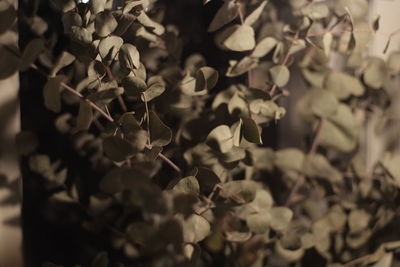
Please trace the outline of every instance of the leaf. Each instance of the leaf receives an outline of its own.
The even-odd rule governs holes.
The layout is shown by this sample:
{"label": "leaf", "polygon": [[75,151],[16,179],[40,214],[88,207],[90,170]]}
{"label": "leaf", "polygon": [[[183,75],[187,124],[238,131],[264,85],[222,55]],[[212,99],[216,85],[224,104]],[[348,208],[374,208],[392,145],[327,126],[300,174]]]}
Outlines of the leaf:
{"label": "leaf", "polygon": [[58,75],[54,77],[50,77],[45,85],[43,90],[44,104],[46,108],[52,111],[57,113],[60,112],[61,108],[61,101],[60,96],[61,84],[64,78],[64,76],[60,75]]}
{"label": "leaf", "polygon": [[253,214],[249,215],[246,219],[246,223],[249,228],[249,230],[255,233],[256,234],[262,234],[266,232],[269,228],[269,224],[271,219],[269,213],[264,213],[266,214]]}
{"label": "leaf", "polygon": [[311,178],[315,178],[319,177],[324,178],[333,183],[340,183],[344,180],[340,172],[330,164],[330,163],[323,155],[319,154],[306,155],[303,165],[303,170],[305,175]]}
{"label": "leaf", "polygon": [[361,82],[356,78],[345,73],[337,72],[332,72],[327,76],[325,84],[326,89],[333,93],[337,98],[341,100],[346,99],[352,95],[356,96],[360,96],[364,94],[365,89]]}
{"label": "leaf", "polygon": [[333,39],[333,34],[330,32],[328,32],[323,35],[323,45],[324,51],[326,56],[329,57],[331,50],[332,43]]}
{"label": "leaf", "polygon": [[7,78],[11,76],[15,73],[16,73],[19,67],[20,63],[19,52],[17,47],[15,46],[10,46],[0,45],[0,80]]}
{"label": "leaf", "polygon": [[226,1],[220,8],[217,12],[210,24],[208,28],[208,32],[213,32],[219,29],[233,20],[237,17],[239,5],[233,1]]}
{"label": "leaf", "polygon": [[387,67],[392,75],[396,75],[400,74],[400,52],[392,52],[389,56],[387,60]]}
{"label": "leaf", "polygon": [[210,90],[215,87],[216,83],[217,85],[219,75],[217,71],[214,69],[210,67],[201,67],[196,73],[196,82],[195,91]]}
{"label": "leaf", "polygon": [[137,151],[132,145],[132,144],[125,140],[119,137],[115,136],[108,136],[110,137],[106,137],[103,141],[103,150],[105,154],[110,160],[118,162],[121,162],[132,156]]}
{"label": "leaf", "polygon": [[92,261],[91,263],[91,267],[108,267],[109,263],[108,255],[107,252],[99,252]]}
{"label": "leaf", "polygon": [[141,79],[135,76],[131,75],[127,76],[121,81],[121,83],[124,88],[125,92],[127,96],[137,96],[137,97],[147,89],[147,86],[145,82]]}
{"label": "leaf", "polygon": [[38,146],[38,140],[37,136],[33,133],[28,131],[22,131],[17,134],[15,139],[16,143],[16,147],[19,155],[23,155],[26,156],[35,151]]}
{"label": "leaf", "polygon": [[72,11],[67,11],[69,12],[64,13],[62,17],[62,21],[64,30],[64,33],[67,34],[71,32],[71,27],[73,26],[82,27],[83,23],[82,17],[79,14],[79,13]]}
{"label": "leaf", "polygon": [[85,45],[87,45],[91,43],[92,41],[92,35],[90,31],[85,28],[76,26],[72,26],[71,29],[70,36],[71,34],[72,39]]}
{"label": "leaf", "polygon": [[182,225],[183,231],[183,238],[185,242],[196,243],[201,241],[207,237],[210,233],[211,228],[209,223],[204,217],[194,214],[187,219],[188,220],[183,221]]}
{"label": "leaf", "polygon": [[36,38],[29,42],[27,46],[25,48],[21,58],[20,65],[19,67],[20,71],[25,71],[30,68],[32,63],[34,63],[39,54],[45,49],[43,40],[38,38]]}
{"label": "leaf", "polygon": [[124,68],[132,70],[135,69],[139,68],[140,64],[140,57],[139,53],[137,49],[134,45],[127,43],[126,43],[121,46],[119,54],[119,59],[120,63]]}
{"label": "leaf", "polygon": [[256,191],[257,191],[259,184],[258,186],[256,182],[248,180],[239,180],[235,181],[230,181],[222,185],[222,188],[220,192],[220,196],[224,198],[229,198],[240,204],[248,203],[254,200],[256,195]]}
{"label": "leaf", "polygon": [[162,77],[163,76],[152,76],[148,81],[147,85],[149,86],[145,92],[144,91],[142,97],[142,101],[150,101],[159,96],[165,91],[165,83]]}
{"label": "leaf", "polygon": [[106,36],[108,37],[102,39],[99,44],[98,49],[100,57],[105,61],[111,61],[115,59],[117,54],[120,50],[120,49],[123,44],[123,39],[117,36],[112,35],[110,36]]}
{"label": "leaf", "polygon": [[260,17],[264,9],[268,2],[267,0],[263,0],[259,6],[251,13],[245,18],[244,23],[245,24],[250,26],[256,22]]}
{"label": "leaf", "polygon": [[356,39],[354,34],[353,31],[350,35],[350,37],[348,45],[347,50],[351,52],[355,49],[356,45]]}
{"label": "leaf", "polygon": [[277,168],[284,172],[287,171],[294,171],[301,172],[303,168],[303,163],[305,156],[303,152],[298,149],[294,148],[285,148],[287,149],[283,149],[276,151],[275,156],[275,160],[274,164],[275,164]]}
{"label": "leaf", "polygon": [[325,3],[311,3],[313,4],[305,5],[301,10],[302,14],[306,16],[312,20],[319,20],[325,18],[329,16],[330,11],[328,7]]}
{"label": "leaf", "polygon": [[150,18],[147,15],[143,10],[138,17],[137,15],[137,21],[147,28],[149,28],[157,35],[162,35],[165,31],[164,27],[160,24],[154,21]]}
{"label": "leaf", "polygon": [[254,30],[251,26],[245,25],[235,25],[228,28],[221,33],[222,45],[227,49],[240,52],[251,50],[255,47],[255,35]]}
{"label": "leaf", "polygon": [[379,30],[380,24],[380,15],[376,15],[378,16],[375,16],[372,22],[372,28],[375,32]]}
{"label": "leaf", "polygon": [[263,57],[273,50],[276,46],[278,42],[275,38],[271,37],[267,37],[263,39],[255,46],[255,47],[253,51],[250,56],[253,57],[259,58]]}
{"label": "leaf", "polygon": [[315,116],[319,117],[324,118],[328,117],[336,113],[339,103],[336,97],[330,91],[322,89],[313,88],[306,93],[297,103],[297,109],[301,117],[309,122]]}
{"label": "leaf", "polygon": [[230,151],[233,147],[233,136],[231,132],[229,127],[226,125],[220,125],[212,130],[208,135],[205,143],[214,150],[218,151],[222,153],[226,153]]}
{"label": "leaf", "polygon": [[273,230],[280,232],[285,230],[288,226],[291,221],[293,216],[293,212],[289,208],[283,207],[273,207],[270,211],[270,216],[271,218],[270,225]]}
{"label": "leaf", "polygon": [[262,144],[262,140],[261,137],[258,127],[256,123],[253,119],[246,117],[242,117],[241,120],[242,121],[243,135],[246,140],[252,143],[258,144]]}
{"label": "leaf", "polygon": [[200,187],[199,183],[196,178],[197,177],[192,176],[188,176],[188,177],[183,178],[173,187],[173,191],[174,193],[183,194],[188,194],[199,195],[200,191]]}
{"label": "leaf", "polygon": [[371,216],[370,214],[363,210],[357,209],[353,209],[350,213],[348,217],[348,222],[349,228],[351,233],[358,233],[364,230],[368,227]]}
{"label": "leaf", "polygon": [[89,0],[90,9],[91,13],[95,15],[99,13],[104,11],[106,4],[107,0],[91,0],[90,2]]}
{"label": "leaf", "polygon": [[358,140],[358,136],[360,129],[360,125],[357,119],[348,106],[344,104],[339,104],[336,113],[328,118],[323,124],[321,129],[320,140],[320,144],[323,146],[336,148],[340,151],[345,152],[349,152],[355,148],[357,144]]}
{"label": "leaf", "polygon": [[269,75],[270,75],[273,82],[279,87],[284,87],[288,82],[290,77],[290,73],[287,67],[283,65],[278,65],[269,69]]}
{"label": "leaf", "polygon": [[95,33],[101,37],[105,37],[109,35],[117,28],[118,24],[115,18],[110,11],[103,11],[99,13],[98,13],[95,18]]}
{"label": "leaf", "polygon": [[398,186],[400,186],[400,155],[389,153],[391,152],[386,152],[383,156],[380,162],[384,168],[395,181]]}
{"label": "leaf", "polygon": [[154,146],[160,146],[160,147],[168,145],[171,142],[172,138],[172,133],[171,129],[164,124],[157,115],[154,111],[150,111],[150,118],[149,122],[150,126],[150,136],[151,144]]}
{"label": "leaf", "polygon": [[75,8],[76,6],[76,4],[74,0],[54,0],[50,2],[59,10],[63,12],[66,12],[71,10]]}
{"label": "leaf", "polygon": [[0,34],[2,34],[11,29],[11,27],[14,23],[17,17],[17,13],[13,5],[9,5],[8,8],[4,9],[5,10],[0,10]]}
{"label": "leaf", "polygon": [[53,67],[51,71],[50,76],[54,76],[63,68],[71,64],[76,60],[75,56],[70,53],[66,51],[63,51],[59,56]]}
{"label": "leaf", "polygon": [[76,130],[85,130],[89,129],[93,119],[93,111],[91,106],[88,101],[82,100],[80,102],[79,112],[77,117]]}
{"label": "leaf", "polygon": [[240,60],[241,61],[231,60],[229,62],[230,67],[229,65],[226,75],[228,77],[235,77],[243,74],[247,72],[252,69],[256,68],[257,67],[259,62],[258,59],[253,58],[251,57],[245,56],[245,57]]}
{"label": "leaf", "polygon": [[107,172],[105,176],[101,179],[99,184],[99,188],[102,192],[110,194],[114,194],[120,192],[122,192],[125,188],[124,183],[123,185],[121,176],[122,177],[124,170],[125,169],[119,168],[113,168],[113,169]]}

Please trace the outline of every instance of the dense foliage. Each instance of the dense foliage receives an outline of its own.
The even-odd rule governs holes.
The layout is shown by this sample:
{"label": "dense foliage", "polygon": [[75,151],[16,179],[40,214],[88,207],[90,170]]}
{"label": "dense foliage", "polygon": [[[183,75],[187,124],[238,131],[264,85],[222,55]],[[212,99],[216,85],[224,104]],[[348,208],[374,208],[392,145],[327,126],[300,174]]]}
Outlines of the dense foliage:
{"label": "dense foliage", "polygon": [[[48,193],[48,203],[68,204],[65,208],[82,211],[69,217],[65,213],[57,219],[78,222],[82,231],[107,240],[108,247],[89,243],[75,264],[98,266],[287,266],[293,263],[297,266],[343,266],[370,265],[388,267],[400,261],[394,257],[400,246],[398,229],[391,230],[398,219],[400,175],[400,156],[389,151],[376,162],[370,162],[362,134],[372,114],[381,114],[382,118],[375,131],[386,131],[394,120],[386,87],[400,74],[400,52],[391,53],[387,60],[368,56],[368,45],[375,32],[379,34],[379,18],[368,21],[368,2],[364,0],[343,0],[325,1],[205,0],[202,8],[215,13],[208,23],[207,38],[214,38],[219,66],[207,65],[208,55],[184,53],[186,36],[180,30],[181,25],[170,24],[173,6],[162,0],[92,0],[86,1],[64,0],[42,0],[19,10],[19,21],[30,28],[30,41],[23,47],[4,45],[0,48],[0,78],[6,78],[18,71],[28,71],[48,79],[41,93],[49,114],[55,113],[54,127],[62,134],[68,136],[69,144],[85,160],[94,178],[87,179],[59,158],[42,153],[40,148],[46,140],[24,130],[16,137],[19,151],[27,161],[31,171],[41,176]],[[296,113],[310,133],[302,139],[303,147],[276,149],[267,146],[267,131],[273,131],[286,112],[280,100],[291,97],[290,91],[297,89],[297,84],[306,84],[307,90],[296,103]],[[13,25],[18,12],[4,0],[0,6],[1,33]],[[47,16],[39,11],[43,8],[55,15],[62,27],[54,27]],[[338,58],[342,66],[332,65]],[[185,17],[184,10],[180,14],[174,15]]]}

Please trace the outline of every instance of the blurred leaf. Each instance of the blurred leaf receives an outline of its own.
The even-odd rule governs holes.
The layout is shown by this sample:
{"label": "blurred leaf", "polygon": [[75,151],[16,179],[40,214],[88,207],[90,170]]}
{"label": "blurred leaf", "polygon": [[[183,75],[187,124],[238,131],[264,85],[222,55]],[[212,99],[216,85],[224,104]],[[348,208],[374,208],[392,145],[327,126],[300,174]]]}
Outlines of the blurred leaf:
{"label": "blurred leaf", "polygon": [[396,75],[400,74],[400,52],[392,52],[389,56],[387,60],[387,67],[392,75]]}
{"label": "blurred leaf", "polygon": [[387,68],[385,62],[380,58],[371,58],[367,60],[366,65],[367,65],[364,71],[363,79],[365,83],[369,86],[374,89],[378,89],[382,87],[386,81],[387,77]]}
{"label": "blurred leaf", "polygon": [[19,51],[17,47],[15,46],[10,46],[0,45],[0,80],[7,78],[11,76],[15,73],[16,73],[18,69],[20,64]]}
{"label": "blurred leaf", "polygon": [[54,76],[57,75],[60,70],[65,67],[71,64],[75,61],[75,56],[66,51],[63,51],[58,58],[53,67],[51,71],[50,76]]}
{"label": "blurred leaf", "polygon": [[26,156],[35,151],[38,146],[38,140],[37,136],[33,133],[28,131],[20,131],[16,136],[16,143],[18,154]]}
{"label": "blurred leaf", "polygon": [[110,137],[106,137],[103,141],[103,150],[106,156],[113,161],[120,162],[125,160],[131,156],[137,151],[133,145],[127,141],[119,137],[115,136],[108,136]]}
{"label": "blurred leaf", "polygon": [[390,175],[395,180],[397,185],[400,186],[400,156],[396,154],[393,154],[389,152],[386,152],[380,160],[380,163]]}
{"label": "blurred leaf", "polygon": [[91,106],[88,101],[82,100],[80,102],[79,112],[77,118],[76,126],[76,130],[85,130],[89,129],[93,119],[93,111]]}
{"label": "blurred leaf", "polygon": [[165,91],[165,83],[162,77],[160,76],[151,76],[147,83],[148,89],[144,92],[143,93],[142,97],[142,101],[150,101],[159,96]]}
{"label": "blurred leaf", "polygon": [[50,2],[59,10],[63,12],[66,12],[75,8],[76,6],[76,4],[74,0],[54,0]]}
{"label": "blurred leaf", "polygon": [[61,101],[60,96],[61,84],[64,80],[64,76],[60,75],[58,75],[54,77],[50,77],[44,87],[43,91],[44,103],[47,109],[57,113],[61,111]]}
{"label": "blurred leaf", "polygon": [[375,16],[372,22],[372,28],[375,32],[379,30],[380,24],[380,15],[376,15],[378,16]]}
{"label": "blurred leaf", "polygon": [[345,73],[337,72],[331,72],[326,79],[326,89],[333,93],[339,100],[346,99],[352,95],[356,96],[360,96],[364,94],[365,90],[361,82],[357,79]]}
{"label": "blurred leaf", "polygon": [[117,36],[112,35],[102,39],[101,40],[98,47],[99,54],[101,58],[105,61],[111,61],[115,59],[117,54],[120,50],[120,49],[123,44],[123,39]]}
{"label": "blurred leaf", "polygon": [[240,52],[245,51],[252,50],[255,46],[255,35],[254,31],[252,27],[247,25],[235,25],[228,28],[221,33],[220,38],[223,46],[227,49]]}
{"label": "blurred leaf", "polygon": [[303,169],[303,163],[305,156],[303,152],[298,149],[294,148],[286,148],[288,149],[284,149],[276,151],[275,156],[275,162],[274,162],[277,168],[284,172],[287,171],[294,171],[301,172]]}
{"label": "blurred leaf", "polygon": [[107,252],[99,252],[92,261],[91,266],[92,267],[108,267],[109,263],[108,255]]}
{"label": "blurred leaf", "polygon": [[137,49],[134,45],[127,43],[126,43],[121,46],[119,54],[119,59],[121,66],[126,67],[124,68],[132,70],[140,67],[140,57],[139,53]]}
{"label": "blurred leaf", "polygon": [[137,97],[147,89],[147,85],[146,85],[145,81],[144,81],[138,77],[131,75],[124,77],[123,79],[121,82],[121,83],[124,88],[126,95],[131,96],[135,96]]}
{"label": "blurred leaf", "polygon": [[263,39],[255,46],[255,47],[253,51],[250,56],[253,57],[259,58],[263,57],[273,50],[277,44],[278,43],[276,39],[272,37],[267,37]]}
{"label": "blurred leaf", "polygon": [[356,209],[351,211],[348,217],[348,222],[349,228],[351,233],[356,233],[360,232],[364,230],[368,227],[371,216],[371,215],[366,212],[366,211],[358,209]]}
{"label": "blurred leaf", "polygon": [[232,149],[233,145],[233,136],[231,132],[229,127],[226,125],[220,125],[212,130],[208,135],[205,143],[213,149],[222,153],[226,153],[230,151]]}
{"label": "blurred leaf", "polygon": [[209,235],[210,231],[210,224],[204,217],[194,214],[182,222],[183,234],[184,240],[185,242],[196,243],[203,240],[204,239]]}
{"label": "blurred leaf", "polygon": [[150,111],[150,115],[149,113],[150,118],[149,122],[150,126],[150,136],[151,144],[155,146],[160,146],[160,147],[168,145],[171,142],[172,138],[172,132],[170,128],[163,123],[154,111]]}
{"label": "blurred leaf", "polygon": [[209,90],[213,88],[217,84],[219,75],[217,71],[214,69],[210,67],[201,67],[196,73],[196,84],[195,91]]}
{"label": "blurred leaf", "polygon": [[173,192],[176,193],[185,194],[189,194],[198,195],[200,191],[200,188],[199,183],[196,178],[197,177],[192,176],[188,176],[179,180],[179,181],[173,188]]}
{"label": "blurred leaf", "polygon": [[96,13],[95,22],[95,30],[97,34],[101,37],[105,37],[109,35],[117,28],[118,24],[115,18],[110,11],[103,11],[97,14]]}
{"label": "blurred leaf", "polygon": [[245,24],[250,26],[256,22],[260,17],[264,9],[268,2],[268,0],[263,0],[259,6],[251,13],[245,18],[244,23]]}
{"label": "blurred leaf", "polygon": [[289,208],[283,207],[273,207],[270,211],[270,216],[271,218],[270,225],[273,230],[280,232],[286,229],[291,221],[293,216],[293,212]]}
{"label": "blurred leaf", "polygon": [[269,69],[269,75],[270,75],[273,82],[279,87],[284,87],[288,82],[290,77],[290,73],[287,67],[283,65],[278,65]]}
{"label": "blurred leaf", "polygon": [[358,136],[360,128],[360,125],[357,119],[348,106],[343,104],[339,104],[338,108],[335,114],[327,119],[323,124],[320,136],[320,142],[322,146],[333,147],[339,150],[339,151],[348,152],[354,149],[358,141]]}
{"label": "blurred leaf", "polygon": [[2,34],[6,32],[7,30],[11,30],[10,29],[17,17],[17,13],[13,5],[9,5],[7,9],[1,10],[0,11],[0,34]]}
{"label": "blurred leaf", "polygon": [[30,68],[32,63],[34,63],[39,54],[45,49],[43,40],[38,38],[34,39],[28,43],[28,44],[25,48],[21,58],[20,65],[19,69],[21,70],[19,71],[25,71]]}
{"label": "blurred leaf", "polygon": [[236,181],[230,181],[224,184],[223,184],[222,188],[220,192],[220,196],[226,198],[230,198],[236,202],[241,204],[250,202],[254,200],[256,195],[257,188],[258,186],[256,182],[247,180],[240,180]]}
{"label": "blurred leaf", "polygon": [[307,155],[305,159],[303,167],[305,175],[312,178],[319,177],[324,178],[333,183],[341,183],[343,178],[341,173],[330,164],[330,163],[323,155],[319,154],[315,154],[311,155]]}
{"label": "blurred leaf", "polygon": [[258,65],[258,60],[254,58],[246,56],[245,57],[240,60],[241,61],[231,60],[229,62],[229,67],[226,74],[227,77],[235,77],[243,74],[247,72],[252,69],[256,68]]}
{"label": "blurred leaf", "polygon": [[242,121],[243,135],[246,140],[252,143],[261,144],[262,144],[261,134],[257,125],[253,119],[246,117],[242,117],[241,120]]}
{"label": "blurred leaf", "polygon": [[95,15],[103,11],[104,11],[106,4],[107,0],[91,0],[90,2],[89,0],[90,8],[91,13]]}
{"label": "blurred leaf", "polygon": [[87,29],[82,27],[74,26],[73,27],[72,25],[70,34],[72,38],[78,42],[83,43],[81,44],[87,45],[91,43],[92,41],[92,36],[91,32]]}
{"label": "blurred leaf", "polygon": [[213,32],[219,29],[223,26],[227,24],[236,18],[238,14],[238,10],[239,6],[238,4],[232,1],[226,1],[220,8],[217,12],[210,24],[208,28],[208,32]]}
{"label": "blurred leaf", "polygon": [[270,218],[271,220],[269,213],[265,213],[267,214],[253,214],[249,215],[246,219],[246,223],[250,230],[256,234],[262,234],[266,232],[269,228]]}

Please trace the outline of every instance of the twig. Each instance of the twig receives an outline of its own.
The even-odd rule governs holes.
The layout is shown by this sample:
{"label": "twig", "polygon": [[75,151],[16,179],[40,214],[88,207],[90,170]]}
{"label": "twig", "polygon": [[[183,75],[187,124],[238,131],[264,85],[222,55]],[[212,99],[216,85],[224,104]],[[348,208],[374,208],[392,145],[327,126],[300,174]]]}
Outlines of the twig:
{"label": "twig", "polygon": [[[99,113],[109,121],[115,124],[115,120],[110,116],[106,113],[92,101],[87,99],[87,100],[91,107],[98,111]],[[164,161],[168,164],[179,173],[182,173],[182,170],[174,163],[171,160],[161,153],[157,155]],[[80,98],[84,99],[84,96],[80,93],[74,89],[63,82],[59,84],[68,91]],[[34,64],[32,64],[31,67],[46,77],[48,76],[46,73],[41,70]],[[149,145],[147,143],[145,147],[148,149],[153,148]]]}
{"label": "twig", "polygon": [[[289,194],[289,195],[285,204],[285,206],[289,206],[293,201],[294,198],[301,187],[305,181],[305,175],[303,174],[299,174],[298,178],[295,183]],[[318,147],[320,142],[320,138],[324,122],[324,119],[320,118],[313,141],[310,149],[307,155],[312,155],[316,153]]]}

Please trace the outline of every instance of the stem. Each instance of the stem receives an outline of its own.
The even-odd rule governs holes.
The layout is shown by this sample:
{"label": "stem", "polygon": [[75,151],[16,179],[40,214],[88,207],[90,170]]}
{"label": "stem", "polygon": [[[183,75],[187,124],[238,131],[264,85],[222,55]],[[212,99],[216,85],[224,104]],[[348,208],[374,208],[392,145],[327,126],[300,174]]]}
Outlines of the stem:
{"label": "stem", "polygon": [[[304,174],[300,174],[293,187],[289,195],[285,204],[286,207],[290,205],[293,201],[298,192],[305,181],[305,176]],[[318,147],[320,142],[320,138],[324,122],[324,119],[320,118],[313,141],[310,149],[307,155],[312,155],[316,153]]]}
{"label": "stem", "polygon": [[[96,110],[104,117],[109,121],[113,123],[116,121],[93,102],[90,100],[86,99],[90,105],[90,106]],[[168,164],[179,173],[182,173],[182,171],[177,165],[164,155],[160,153],[157,155],[164,161]],[[74,89],[63,82],[59,84],[68,91],[80,98],[84,99],[84,96],[80,93]],[[41,70],[34,64],[32,64],[31,67],[46,77],[48,77],[48,76],[45,72]],[[152,148],[150,145],[146,144],[146,149],[150,149]]]}

